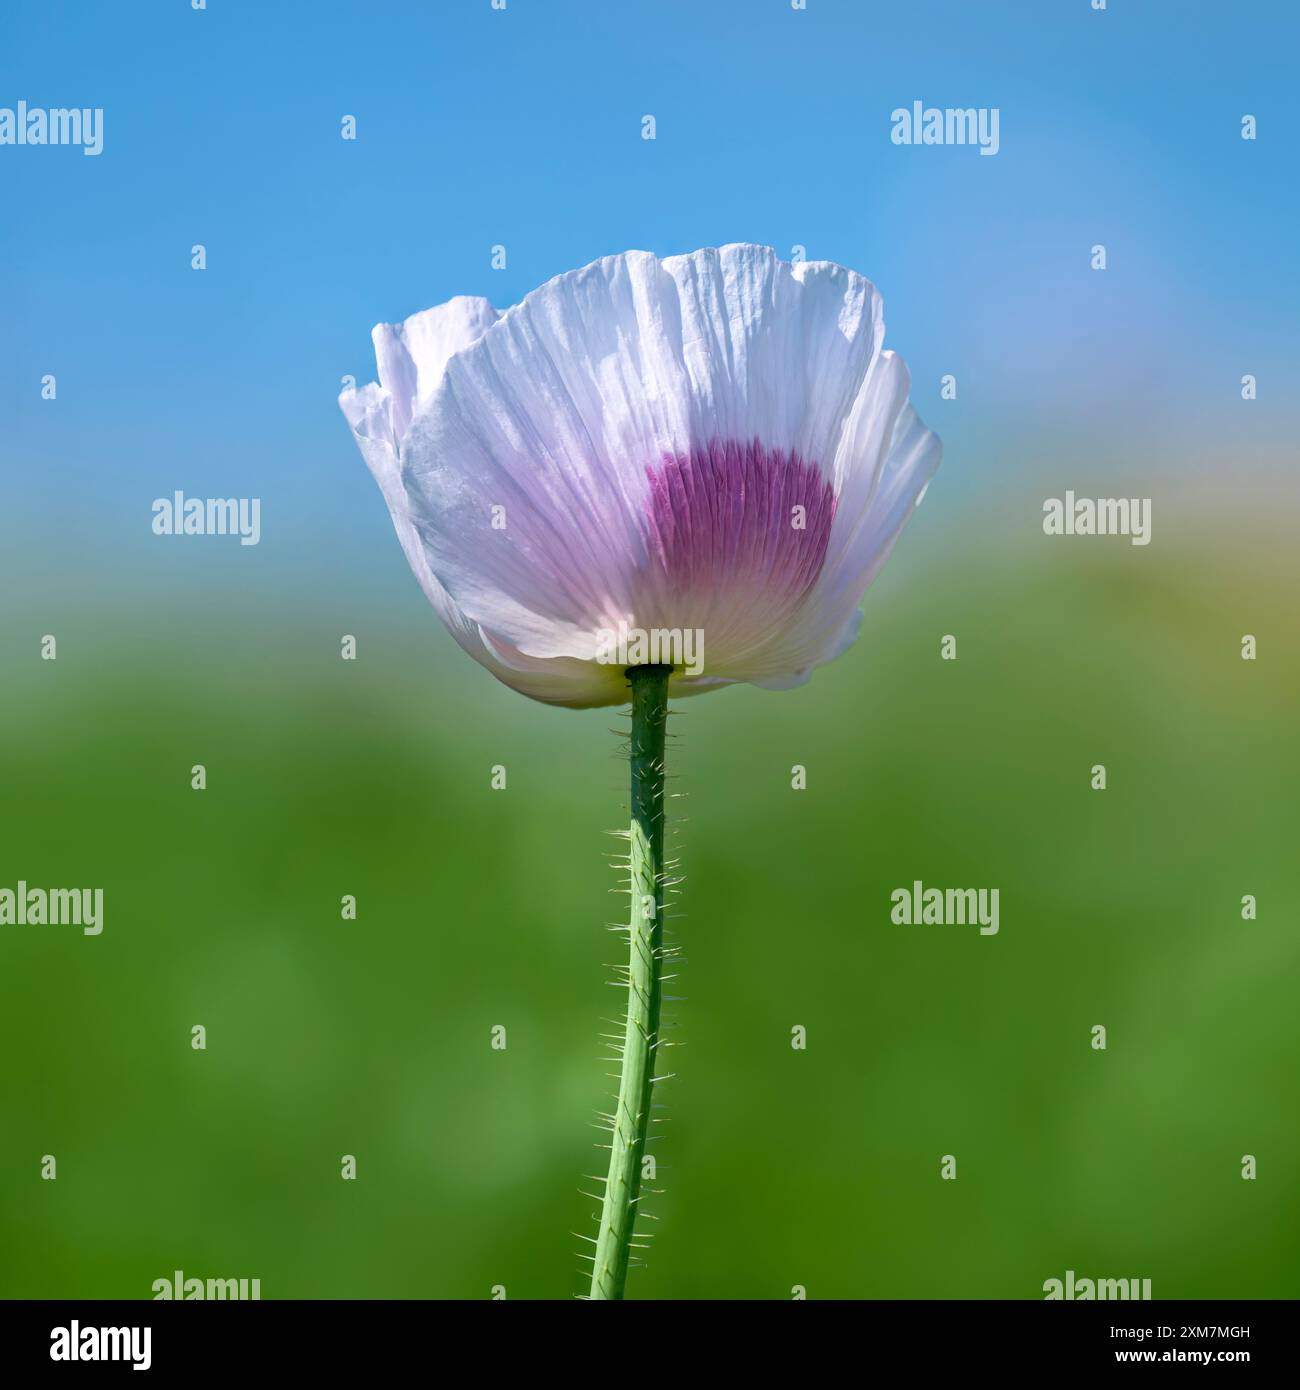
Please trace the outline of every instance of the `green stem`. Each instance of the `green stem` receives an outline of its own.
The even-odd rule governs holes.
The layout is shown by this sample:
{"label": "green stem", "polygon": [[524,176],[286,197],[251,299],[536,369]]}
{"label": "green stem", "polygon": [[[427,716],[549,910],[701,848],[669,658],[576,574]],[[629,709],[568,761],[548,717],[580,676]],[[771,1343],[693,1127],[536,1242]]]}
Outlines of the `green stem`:
{"label": "green stem", "polygon": [[637,666],[627,670],[632,702],[631,763],[631,816],[629,836],[630,887],[628,1001],[617,1109],[613,1119],[611,1151],[594,1260],[590,1298],[603,1300],[623,1298],[636,1213],[659,1041],[663,947],[663,903],[664,757],[669,665]]}

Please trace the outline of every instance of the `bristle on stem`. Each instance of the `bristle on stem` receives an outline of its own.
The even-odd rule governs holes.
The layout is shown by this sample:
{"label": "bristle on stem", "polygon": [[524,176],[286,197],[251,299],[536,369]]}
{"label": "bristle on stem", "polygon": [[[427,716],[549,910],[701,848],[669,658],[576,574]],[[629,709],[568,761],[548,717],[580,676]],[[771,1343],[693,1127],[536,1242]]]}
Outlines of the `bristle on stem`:
{"label": "bristle on stem", "polygon": [[664,857],[664,758],[670,666],[639,666],[627,670],[632,702],[631,763],[631,812],[628,843],[626,892],[630,894],[629,964],[620,985],[628,990],[628,1006],[621,1048],[621,1073],[616,1113],[602,1118],[612,1121],[609,1170],[604,1189],[590,1293],[592,1300],[622,1299],[633,1247],[633,1236],[655,1075],[653,1061],[659,1040],[664,952],[663,911],[666,881]]}

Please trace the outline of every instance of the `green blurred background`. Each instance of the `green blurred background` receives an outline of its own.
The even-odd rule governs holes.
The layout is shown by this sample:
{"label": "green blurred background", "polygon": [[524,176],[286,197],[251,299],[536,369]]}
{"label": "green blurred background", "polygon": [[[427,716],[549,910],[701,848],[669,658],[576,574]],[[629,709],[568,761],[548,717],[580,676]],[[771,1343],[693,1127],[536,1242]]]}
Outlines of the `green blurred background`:
{"label": "green blurred background", "polygon": [[[847,656],[789,694],[732,689],[681,703],[673,717],[676,836],[686,875],[677,929],[686,954],[662,1130],[655,1252],[629,1285],[632,1297],[886,1297],[1037,1297],[1051,1276],[1149,1277],[1156,1297],[1297,1295],[1295,846],[1294,553],[1285,532],[1261,533],[1254,503],[1154,507],[1156,543],[1035,537],[1036,496],[1002,489],[965,508],[959,542],[941,508],[942,474],[867,602],[864,635]],[[583,1288],[571,1233],[594,1229],[580,1175],[604,1169],[591,1123],[608,1087],[597,1041],[620,941],[601,928],[623,908],[606,855],[626,802],[616,713],[552,711],[511,694],[460,654],[427,609],[393,542],[373,583],[310,605],[273,607],[255,587],[225,587],[220,608],[139,598],[108,624],[70,590],[57,609],[58,660],[36,659],[41,624],[11,616],[1,718],[7,739],[3,881],[105,888],[103,935],[50,926],[0,929],[5,1110],[0,1142],[1,1289],[7,1295],[143,1297],[169,1273],[261,1279],[264,1297],[569,1297]],[[890,891],[912,883],[1000,888],[1001,932],[890,923]],[[359,636],[358,661],[339,659],[342,633]],[[1259,660],[1240,659],[1242,633],[1258,635]],[[41,1155],[57,1156],[58,1180],[39,1180]],[[1242,894],[1258,896],[1258,921],[1240,919]],[[358,920],[340,920],[342,894],[357,895]],[[340,1180],[341,1155],[357,1156],[357,1180]],[[790,790],[793,764],[808,767],[807,791]],[[1088,786],[1095,762],[1109,770],[1104,793]],[[491,765],[507,767],[507,790],[490,790]],[[957,1180],[939,1179],[942,1155],[957,1157]],[[1258,1180],[1240,1178],[1245,1153],[1258,1156]]]}

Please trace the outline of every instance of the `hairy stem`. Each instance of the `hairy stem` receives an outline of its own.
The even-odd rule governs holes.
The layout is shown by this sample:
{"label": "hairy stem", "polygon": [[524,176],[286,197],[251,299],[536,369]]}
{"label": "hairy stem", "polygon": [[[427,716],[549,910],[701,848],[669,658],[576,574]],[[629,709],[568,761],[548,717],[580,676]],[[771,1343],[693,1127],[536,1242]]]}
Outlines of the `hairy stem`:
{"label": "hairy stem", "polygon": [[623,1298],[639,1192],[659,1040],[663,951],[663,905],[664,757],[669,665],[638,666],[628,669],[632,706],[631,758],[630,887],[628,1001],[617,1108],[613,1122],[611,1152],[594,1261],[590,1298],[603,1300]]}

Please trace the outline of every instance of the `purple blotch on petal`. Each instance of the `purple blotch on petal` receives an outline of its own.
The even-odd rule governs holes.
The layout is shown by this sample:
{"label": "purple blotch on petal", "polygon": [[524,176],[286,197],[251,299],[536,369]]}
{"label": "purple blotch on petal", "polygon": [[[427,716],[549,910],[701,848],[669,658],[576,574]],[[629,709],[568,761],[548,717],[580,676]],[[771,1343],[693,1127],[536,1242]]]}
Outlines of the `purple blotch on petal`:
{"label": "purple blotch on petal", "polygon": [[[646,539],[662,594],[675,598],[749,591],[782,608],[794,609],[816,582],[825,560],[835,509],[834,491],[816,464],[791,451],[768,447],[757,441],[714,440],[685,454],[667,456],[646,470],[651,495]],[[803,528],[794,525],[796,507],[803,507]]]}

